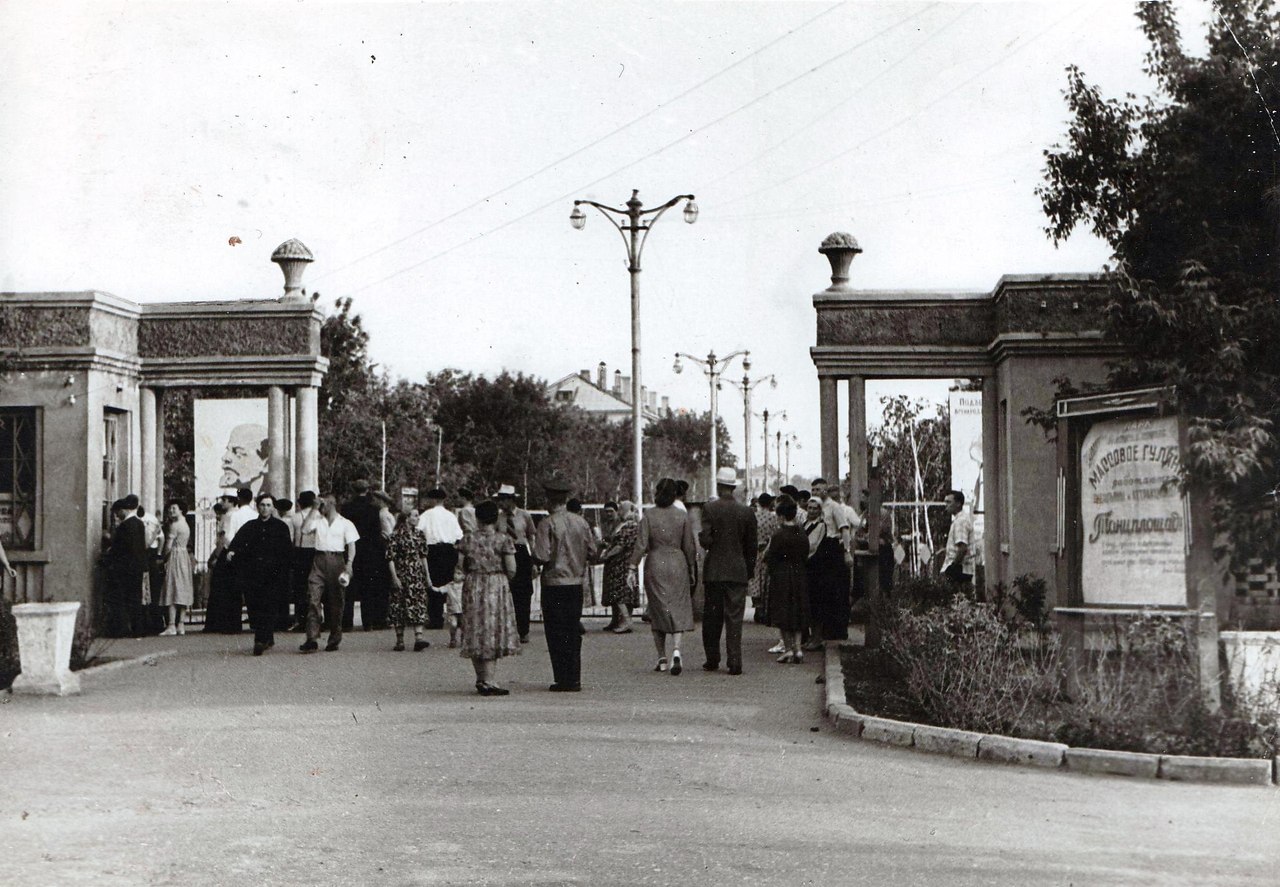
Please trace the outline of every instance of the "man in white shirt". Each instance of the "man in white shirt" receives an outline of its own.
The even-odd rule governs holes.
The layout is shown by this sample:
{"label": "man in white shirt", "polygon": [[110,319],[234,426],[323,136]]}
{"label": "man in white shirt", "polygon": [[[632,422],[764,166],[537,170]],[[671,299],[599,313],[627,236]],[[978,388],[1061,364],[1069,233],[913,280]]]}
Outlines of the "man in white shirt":
{"label": "man in white shirt", "polygon": [[319,612],[322,601],[329,633],[325,651],[338,651],[342,638],[342,621],[346,589],[350,582],[359,535],[353,523],[339,513],[334,495],[326,493],[317,498],[320,519],[312,522],[315,540],[315,553],[308,582],[307,640],[299,647],[301,653],[314,652],[318,647],[317,641],[320,630]]}
{"label": "man in white shirt", "polygon": [[257,509],[253,506],[253,493],[249,487],[241,487],[236,492],[236,507],[229,512],[226,538],[228,544],[234,539],[240,528],[258,517]]}
{"label": "man in white shirt", "polygon": [[961,491],[952,490],[947,493],[944,499],[947,511],[953,516],[947,539],[946,556],[942,568],[942,575],[951,583],[962,588],[972,584],[974,565],[973,540],[973,518],[964,508],[965,497]]}
{"label": "man in white shirt", "polygon": [[428,629],[443,629],[446,599],[455,595],[460,599],[461,577],[455,582],[458,554],[456,544],[464,535],[458,518],[443,505],[447,495],[442,488],[433,488],[427,492],[425,499],[426,508],[420,516],[417,528],[424,535],[428,550],[427,558],[430,587],[428,594]]}

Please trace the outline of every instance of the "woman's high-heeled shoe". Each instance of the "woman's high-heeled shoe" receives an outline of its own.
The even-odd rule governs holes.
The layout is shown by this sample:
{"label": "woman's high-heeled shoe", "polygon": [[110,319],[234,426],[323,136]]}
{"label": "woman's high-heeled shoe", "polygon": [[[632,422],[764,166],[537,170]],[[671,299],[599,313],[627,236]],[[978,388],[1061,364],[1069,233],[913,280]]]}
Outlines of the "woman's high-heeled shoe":
{"label": "woman's high-heeled shoe", "polygon": [[655,672],[664,672],[668,670],[668,667],[666,658],[660,658],[657,663],[654,669]]}
{"label": "woman's high-heeled shoe", "polygon": [[682,671],[682,660],[678,651],[673,653],[669,671],[671,675],[678,676]]}
{"label": "woman's high-heeled shoe", "polygon": [[779,656],[775,661],[780,664],[788,664],[795,661],[795,654],[788,651]]}

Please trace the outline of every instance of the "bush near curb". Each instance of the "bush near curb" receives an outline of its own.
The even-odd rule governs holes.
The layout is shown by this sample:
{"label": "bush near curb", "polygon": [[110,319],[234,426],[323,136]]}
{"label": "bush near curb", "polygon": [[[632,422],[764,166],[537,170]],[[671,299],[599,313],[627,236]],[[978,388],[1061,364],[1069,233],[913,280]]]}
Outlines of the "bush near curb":
{"label": "bush near curb", "polygon": [[860,713],[870,716],[1075,747],[1158,755],[1272,759],[1280,742],[1276,713],[1250,699],[1227,699],[1221,711],[1213,711],[1202,695],[1196,670],[1195,646],[1182,623],[1163,617],[1118,621],[1110,627],[1105,653],[1094,654],[1089,669],[1069,680],[1057,637],[1021,601],[1038,599],[1039,581],[1024,575],[998,604],[974,600],[935,580],[920,577],[900,590],[879,611],[883,649],[841,648],[846,697]]}

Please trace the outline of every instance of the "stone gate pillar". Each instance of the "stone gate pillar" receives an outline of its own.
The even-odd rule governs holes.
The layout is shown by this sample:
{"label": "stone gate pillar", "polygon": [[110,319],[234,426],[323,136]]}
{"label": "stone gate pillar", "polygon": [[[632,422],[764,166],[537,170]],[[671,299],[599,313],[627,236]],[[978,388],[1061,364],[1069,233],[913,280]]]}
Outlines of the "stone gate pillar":
{"label": "stone gate pillar", "polygon": [[295,489],[297,493],[307,490],[321,492],[318,487],[318,388],[314,386],[300,386],[295,390],[297,417],[295,456],[296,472]]}
{"label": "stone gate pillar", "polygon": [[820,392],[821,471],[824,479],[834,482],[840,478],[839,463],[839,448],[837,390],[837,378],[824,376],[819,378]]}
{"label": "stone gate pillar", "polygon": [[273,385],[268,388],[268,476],[267,490],[274,497],[286,496],[288,491],[288,458],[286,433],[287,425],[287,401],[283,387]]}

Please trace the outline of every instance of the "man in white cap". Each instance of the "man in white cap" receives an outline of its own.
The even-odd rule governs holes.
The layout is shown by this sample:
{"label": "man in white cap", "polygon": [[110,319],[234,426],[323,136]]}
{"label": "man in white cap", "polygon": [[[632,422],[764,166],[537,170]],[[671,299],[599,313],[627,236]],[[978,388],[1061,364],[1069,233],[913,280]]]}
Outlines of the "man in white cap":
{"label": "man in white cap", "polygon": [[741,637],[747,587],[753,575],[757,550],[757,523],[753,510],[734,500],[734,494],[738,483],[735,469],[726,466],[718,471],[716,479],[717,497],[704,506],[699,542],[706,551],[703,569],[705,597],[702,634],[705,655],[704,670],[718,670],[720,659],[720,636],[723,628],[728,674],[742,675]]}
{"label": "man in white cap", "polygon": [[515,542],[516,572],[510,581],[510,588],[514,606],[518,631],[522,645],[528,643],[531,603],[533,592],[534,567],[531,554],[536,527],[531,515],[516,504],[516,490],[512,484],[501,484],[495,496],[500,510],[496,530],[510,537]]}

